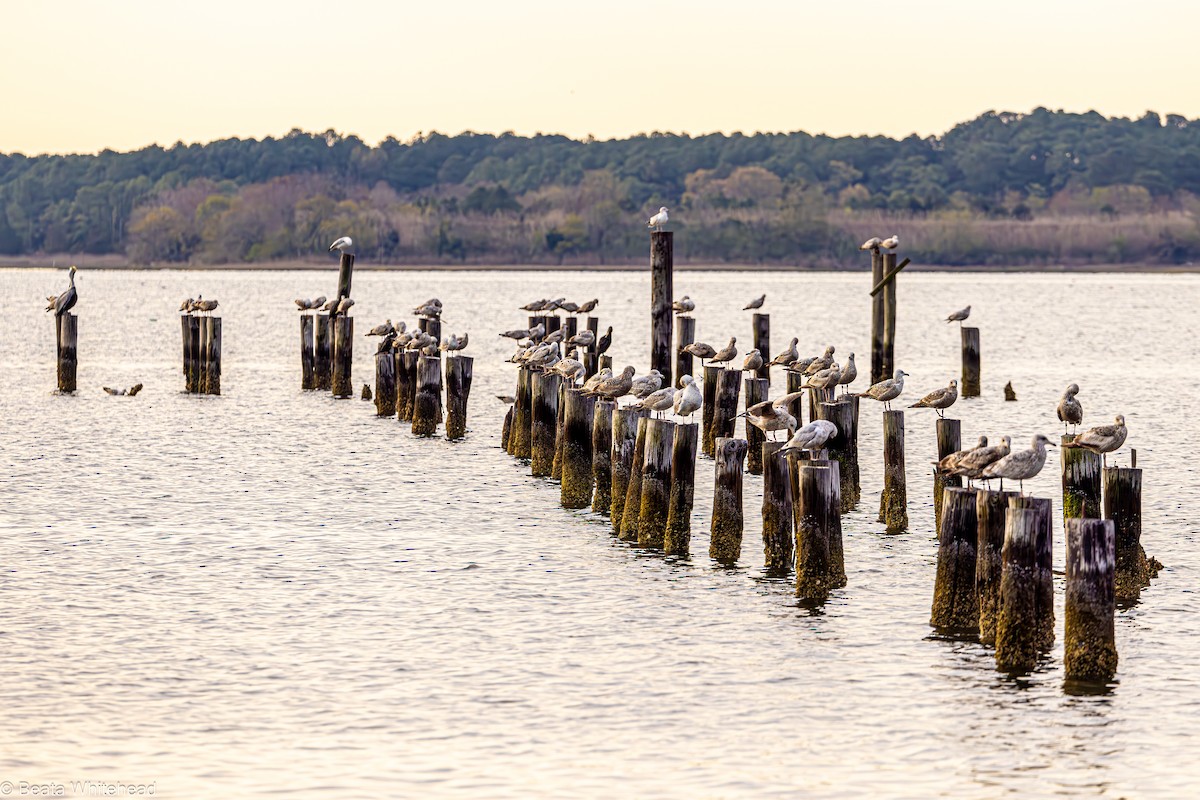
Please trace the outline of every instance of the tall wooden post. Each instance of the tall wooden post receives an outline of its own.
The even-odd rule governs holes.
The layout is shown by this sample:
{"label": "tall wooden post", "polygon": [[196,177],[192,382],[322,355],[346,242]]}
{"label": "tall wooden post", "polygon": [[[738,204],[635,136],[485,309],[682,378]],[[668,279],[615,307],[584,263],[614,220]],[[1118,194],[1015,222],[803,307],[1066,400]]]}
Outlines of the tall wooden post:
{"label": "tall wooden post", "polygon": [[[764,451],[762,447],[765,440],[765,433],[750,423],[746,416],[746,437],[748,444],[746,472],[757,475],[763,474],[764,466]],[[745,377],[745,409],[749,410],[753,405],[768,400],[769,382],[766,378],[754,377],[752,372],[749,377]]]}
{"label": "tall wooden post", "polygon": [[201,368],[203,357],[201,346],[201,321],[199,317],[188,316],[188,329],[190,356],[189,369],[186,378],[186,391],[190,393],[201,393]]}
{"label": "tall wooden post", "polygon": [[1100,682],[1110,681],[1116,673],[1118,658],[1115,642],[1115,529],[1112,520],[1071,518],[1066,521],[1066,551],[1064,665],[1067,679]]}
{"label": "tall wooden post", "polygon": [[[618,532],[619,540],[638,542],[638,524],[640,512],[642,472],[644,466],[648,418],[644,415],[638,418],[636,432],[633,458],[626,483],[625,499],[621,509],[621,523]],[[614,528],[616,528],[616,516],[614,512]]]}
{"label": "tall wooden post", "polygon": [[[871,358],[871,385],[891,376],[884,369],[885,292],[881,292],[872,297]],[[882,254],[878,248],[871,249],[872,286],[878,285],[883,278],[884,274]]]}
{"label": "tall wooden post", "polygon": [[[399,421],[412,422],[416,394],[417,366],[420,355],[416,350],[406,350],[398,353],[396,358],[397,366],[396,370],[397,396],[397,416]],[[506,443],[509,437],[505,437]]]}
{"label": "tall wooden post", "polygon": [[[935,423],[936,438],[937,442],[938,461],[947,456],[961,449],[961,421],[956,419],[939,419]],[[944,488],[949,487],[962,487],[961,477],[957,476],[942,477],[935,469],[933,482],[935,515],[935,529],[940,531],[944,496]]]}
{"label": "tall wooden post", "polygon": [[662,549],[664,545],[670,504],[671,465],[675,423],[664,419],[649,419],[647,425],[647,430],[642,473],[640,505],[638,527],[638,545],[645,548]]}
{"label": "tall wooden post", "polygon": [[979,628],[979,602],[976,587],[977,545],[978,531],[976,490],[952,487],[944,488],[945,498],[939,529],[939,542],[934,592],[930,625],[948,632],[977,632]]}
{"label": "tall wooden post", "polygon": [[77,349],[78,319],[76,315],[68,312],[55,318],[57,343],[56,352],[57,376],[57,388],[60,393],[76,392],[77,382]]}
{"label": "tall wooden post", "polygon": [[518,381],[516,399],[514,406],[513,428],[510,433],[510,453],[517,458],[526,459],[531,458],[532,404],[532,375],[534,371],[531,367],[523,366],[518,369]]}
{"label": "tall wooden post", "polygon": [[789,461],[790,480],[796,493],[794,504],[795,531],[796,595],[808,601],[824,602],[832,583],[831,578],[830,527],[835,519],[840,522],[840,515],[832,505],[832,495],[837,489],[837,481],[829,464],[834,462],[803,460],[793,456]]}
{"label": "tall wooden post", "polygon": [[735,431],[739,394],[740,396],[742,369],[725,369],[721,372],[717,385],[716,406],[713,419],[713,438],[733,438]]}
{"label": "tall wooden post", "polygon": [[676,389],[681,386],[680,379],[685,375],[694,375],[693,368],[693,356],[689,353],[684,352],[683,348],[695,342],[695,319],[688,316],[676,316],[676,323],[675,381]]}
{"label": "tall wooden post", "polygon": [[855,408],[858,398],[843,397],[836,402],[818,404],[817,409],[817,418],[831,422],[837,427],[837,434],[826,443],[830,458],[839,464],[840,496],[840,512],[845,513],[854,509],[860,498],[859,472]]}
{"label": "tall wooden post", "polygon": [[588,507],[591,503],[593,491],[592,443],[595,397],[583,395],[582,389],[572,388],[565,391],[566,404],[564,412],[561,493],[561,506],[568,509],[580,509]]}
{"label": "tall wooden post", "polygon": [[961,330],[962,370],[961,393],[963,397],[979,397],[981,392],[981,372],[980,333],[978,328],[972,327],[963,327]]}
{"label": "tall wooden post", "polygon": [[353,319],[347,315],[341,315],[333,318],[333,373],[331,385],[332,396],[339,398],[347,398],[353,395],[352,373],[353,334],[354,330]]}
{"label": "tall wooden post", "polygon": [[416,373],[416,384],[417,390],[413,412],[412,433],[419,436],[433,436],[441,419],[441,395],[442,387],[441,358],[436,356],[419,356]]}
{"label": "tall wooden post", "polygon": [[447,438],[451,440],[464,438],[467,428],[467,408],[473,376],[473,357],[455,354],[446,358],[446,384],[445,395],[446,418],[445,425]]}
{"label": "tall wooden post", "polygon": [[791,570],[793,559],[793,501],[787,456],[779,452],[785,443],[776,441],[764,441],[760,444],[763,469],[763,483],[762,530],[765,571],[772,576],[784,576]]}
{"label": "tall wooden post", "polygon": [[612,416],[611,451],[610,465],[611,475],[611,485],[610,489],[611,503],[610,513],[613,532],[620,535],[628,485],[633,467],[639,420],[648,413],[643,409],[626,408],[616,408]]}
{"label": "tall wooden post", "polygon": [[214,395],[221,395],[221,379],[222,369],[221,365],[222,347],[222,319],[218,317],[209,317],[204,320],[205,330],[205,348],[204,357],[205,361],[204,382],[201,388],[204,393]]}
{"label": "tall wooden post", "polygon": [[[757,371],[757,377],[768,381],[768,386],[770,381],[770,372],[767,362],[771,361],[770,348],[770,319],[769,314],[761,313],[755,313],[752,318],[753,328],[753,347],[757,349],[764,363]],[[755,451],[752,446],[751,452]]]}
{"label": "tall wooden post", "polygon": [[314,389],[327,392],[331,389],[333,340],[331,322],[331,317],[327,314],[316,314],[315,319],[314,358]]}
{"label": "tall wooden post", "polygon": [[883,412],[884,460],[884,484],[878,521],[886,523],[886,533],[893,534],[903,532],[908,526],[904,444],[904,413],[901,409]]}
{"label": "tall wooden post", "polygon": [[[897,305],[897,282],[894,276],[881,292],[884,302],[883,357],[883,376],[894,375],[895,365],[894,350],[895,340]],[[882,269],[884,276],[895,270],[897,257],[895,253],[882,253],[883,265]]]}
{"label": "tall wooden post", "polygon": [[671,325],[673,286],[673,233],[668,231],[651,232],[651,369],[657,369],[663,376],[663,386],[673,386],[671,343],[672,335]]}
{"label": "tall wooden post", "polygon": [[303,313],[300,317],[301,347],[301,359],[302,375],[301,386],[302,390],[311,390],[315,388],[314,337],[314,316]]}
{"label": "tall wooden post", "polygon": [[[1063,510],[1064,520],[1071,518],[1087,518],[1098,519],[1102,517],[1101,498],[1101,486],[1102,456],[1084,449],[1063,447],[1060,451],[1061,473],[1063,493]],[[1070,435],[1063,435],[1061,439],[1063,444],[1073,441],[1074,437]]]}
{"label": "tall wooden post", "polygon": [[663,546],[665,554],[687,556],[690,551],[690,518],[693,506],[694,494],[695,463],[699,439],[699,426],[695,423],[680,423],[675,425],[671,464],[671,483],[669,508]]}
{"label": "tall wooden post", "polygon": [[557,423],[559,398],[562,378],[558,373],[544,372],[530,372],[528,379],[531,383],[531,473],[533,477],[548,477],[552,475],[555,452],[557,444]]}
{"label": "tall wooden post", "polygon": [[1140,541],[1142,526],[1142,471],[1138,468],[1111,467],[1102,470],[1104,493],[1104,518],[1112,520],[1115,527],[1115,549],[1116,557],[1115,580],[1115,596],[1118,601],[1126,602],[1136,600],[1140,595],[1140,589],[1148,585],[1151,578],[1156,577],[1160,565],[1157,560],[1148,558]]}
{"label": "tall wooden post", "polygon": [[594,407],[592,434],[592,463],[595,488],[592,503],[592,510],[603,515],[610,515],[612,500],[611,490],[612,486],[612,451],[613,417],[617,405],[616,401],[597,400]]}
{"label": "tall wooden post", "polygon": [[981,643],[991,645],[995,642],[996,623],[1000,607],[1000,590],[1002,574],[1002,550],[1004,545],[1008,500],[1014,493],[978,489],[976,493],[976,516],[977,522],[975,584],[979,607],[979,630]]}
{"label": "tall wooden post", "polygon": [[716,409],[717,389],[720,377],[724,373],[724,368],[718,365],[706,365],[703,370],[701,421],[702,449],[704,453],[710,457],[714,457],[715,449],[714,424]]}
{"label": "tall wooden post", "polygon": [[715,443],[715,482],[710,535],[710,557],[726,565],[735,564],[740,555],[744,522],[743,505],[743,466],[748,444],[744,439],[720,437]]}
{"label": "tall wooden post", "polygon": [[[803,374],[789,369],[786,373],[786,389],[788,394],[792,394],[801,391],[805,380]],[[804,417],[803,413],[804,401],[804,397],[799,397],[789,403],[787,409],[790,414],[796,419],[798,426],[802,426]]]}
{"label": "tall wooden post", "polygon": [[355,259],[354,255],[343,251],[340,256],[339,266],[338,287],[338,300],[351,296],[351,291],[352,275]]}
{"label": "tall wooden post", "polygon": [[375,354],[375,387],[374,398],[376,409],[376,416],[385,416],[390,417],[396,413],[396,402],[397,396],[395,367],[396,361],[393,351],[389,348]]}

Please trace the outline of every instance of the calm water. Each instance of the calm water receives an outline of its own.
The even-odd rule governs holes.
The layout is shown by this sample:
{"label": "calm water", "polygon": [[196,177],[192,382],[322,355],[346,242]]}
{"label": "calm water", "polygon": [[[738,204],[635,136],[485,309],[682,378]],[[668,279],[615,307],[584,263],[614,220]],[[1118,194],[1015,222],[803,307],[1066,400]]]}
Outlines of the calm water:
{"label": "calm water", "polygon": [[[1196,794],[1195,736],[1200,735],[1197,425],[1193,377],[1200,360],[1200,281],[1193,276],[906,274],[901,278],[897,355],[915,398],[958,374],[958,331],[939,319],[969,302],[982,333],[985,397],[958,403],[964,438],[1058,434],[1053,408],[1063,385],[1076,380],[1090,425],[1124,412],[1146,476],[1144,546],[1168,566],[1137,605],[1118,614],[1119,682],[1101,697],[1063,693],[1060,584],[1059,645],[1039,672],[1019,682],[996,673],[989,648],[931,638],[928,622],[936,553],[927,463],[934,452],[932,411],[909,411],[907,443],[911,531],[887,538],[875,522],[881,476],[878,408],[863,404],[863,504],[843,520],[849,585],[818,610],[799,607],[787,584],[762,577],[758,516],[762,481],[746,477],[747,524],[740,568],[721,569],[706,558],[712,468],[700,462],[690,562],[642,553],[614,540],[605,519],[557,508],[558,489],[498,449],[503,408],[491,395],[513,391],[509,343],[493,335],[524,320],[515,307],[539,296],[599,297],[602,325],[615,325],[614,361],[647,369],[649,280],[645,274],[361,273],[354,278],[359,332],[436,294],[445,301],[445,331],[471,331],[475,367],[470,436],[462,443],[415,439],[397,421],[374,419],[371,404],[300,392],[295,295],[331,294],[337,278],[331,273],[81,272],[79,395],[54,397],[53,327],[38,300],[63,288],[62,271],[0,271],[0,781],[153,783],[163,797],[888,796],[892,798],[1034,796],[1182,797]],[[831,342],[869,366],[867,275],[678,273],[675,288],[698,301],[698,338],[720,346],[733,334],[746,349],[751,327],[739,307],[766,287],[777,352],[793,334],[809,352]],[[221,301],[225,323],[223,397],[183,396],[177,303],[198,292]],[[1029,490],[1058,499],[1057,453]],[[108,398],[100,387],[146,384],[139,398]],[[357,347],[355,390],[368,376],[369,347]],[[1020,402],[1004,403],[1000,387],[1011,379]]]}

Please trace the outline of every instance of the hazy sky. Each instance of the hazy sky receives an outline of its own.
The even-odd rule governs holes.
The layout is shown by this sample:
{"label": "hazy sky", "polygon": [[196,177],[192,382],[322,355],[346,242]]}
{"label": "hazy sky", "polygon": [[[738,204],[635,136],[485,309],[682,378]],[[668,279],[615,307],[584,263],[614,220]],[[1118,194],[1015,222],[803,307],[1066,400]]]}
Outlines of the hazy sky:
{"label": "hazy sky", "polygon": [[763,1],[750,3],[662,0],[655,2],[474,2],[200,0],[188,3],[167,0],[59,0],[55,2],[12,0],[0,12],[7,35],[0,50],[0,152],[90,152],[223,138],[280,135],[295,127],[353,133],[372,143],[390,134],[404,140],[421,131],[552,132],[605,138],[655,130],[693,133],[803,130],[838,134],[934,134],[988,109],[1026,111],[1038,106],[1137,117],[1147,109],[1200,117],[1200,49],[1194,43],[1200,7],[1188,1],[1011,0],[1002,4],[923,0]]}

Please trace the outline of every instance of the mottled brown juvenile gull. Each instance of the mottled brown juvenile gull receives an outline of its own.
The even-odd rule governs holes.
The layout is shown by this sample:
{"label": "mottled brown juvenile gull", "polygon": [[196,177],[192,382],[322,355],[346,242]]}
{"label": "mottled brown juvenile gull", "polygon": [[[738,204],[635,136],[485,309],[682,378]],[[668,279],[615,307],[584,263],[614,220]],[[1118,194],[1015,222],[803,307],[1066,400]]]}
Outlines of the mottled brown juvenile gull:
{"label": "mottled brown juvenile gull", "polygon": [[1106,467],[1106,453],[1117,451],[1124,443],[1127,436],[1127,431],[1124,415],[1116,415],[1114,424],[1094,427],[1080,434],[1076,435],[1072,441],[1063,445],[1069,448],[1082,448],[1094,453],[1101,454],[1104,458],[1103,463]]}
{"label": "mottled brown juvenile gull", "polygon": [[748,371],[756,371],[763,366],[763,361],[762,357],[757,349],[752,349],[744,358],[742,369]]}
{"label": "mottled brown juvenile gull", "polygon": [[1011,453],[986,467],[981,474],[984,479],[1000,478],[1019,481],[1020,493],[1023,493],[1023,480],[1032,478],[1039,474],[1045,463],[1047,455],[1046,446],[1054,446],[1046,436],[1039,434],[1033,437],[1030,449]]}
{"label": "mottled brown juvenile gull", "polygon": [[766,295],[765,293],[749,302],[742,310],[755,310],[761,308],[765,301]]}
{"label": "mottled brown juvenile gull", "polygon": [[962,322],[966,320],[970,315],[971,311],[971,307],[969,304],[968,306],[952,313],[947,317],[946,322],[948,323],[956,321],[960,322],[960,328]]}
{"label": "mottled brown juvenile gull", "polygon": [[635,370],[634,366],[626,366],[621,375],[611,377],[598,383],[589,393],[610,400],[615,400],[629,393],[631,389]]}
{"label": "mottled brown juvenile gull", "polygon": [[944,410],[954,404],[958,398],[957,380],[952,379],[947,387],[930,392],[917,402],[911,405],[910,408],[932,408],[937,412],[938,416],[944,418]]}
{"label": "mottled brown juvenile gull", "polygon": [[732,337],[726,347],[714,354],[709,360],[713,363],[726,363],[732,361],[737,356],[736,337]]}
{"label": "mottled brown juvenile gull", "polygon": [[1083,414],[1082,406],[1076,397],[1080,390],[1077,384],[1071,383],[1066,389],[1057,406],[1057,418],[1064,423],[1064,433],[1069,425],[1073,428],[1082,422]]}
{"label": "mottled brown juvenile gull", "polygon": [[890,410],[890,402],[895,399],[903,392],[904,384],[904,378],[909,374],[900,369],[896,369],[893,378],[881,381],[873,385],[866,391],[854,395],[860,397],[867,397],[884,403],[884,410]]}
{"label": "mottled brown juvenile gull", "polygon": [[636,378],[632,381],[630,392],[639,399],[643,399],[662,387],[663,375],[656,369],[652,369],[647,375]]}
{"label": "mottled brown juvenile gull", "polygon": [[793,364],[799,357],[797,348],[798,338],[793,337],[788,347],[773,358],[769,364],[770,366],[781,365],[787,367]]}
{"label": "mottled brown juvenile gull", "polygon": [[784,408],[775,406],[769,400],[752,406],[737,417],[746,417],[748,423],[753,425],[768,435],[776,431],[785,430],[791,432],[795,430],[797,424],[795,418]]}

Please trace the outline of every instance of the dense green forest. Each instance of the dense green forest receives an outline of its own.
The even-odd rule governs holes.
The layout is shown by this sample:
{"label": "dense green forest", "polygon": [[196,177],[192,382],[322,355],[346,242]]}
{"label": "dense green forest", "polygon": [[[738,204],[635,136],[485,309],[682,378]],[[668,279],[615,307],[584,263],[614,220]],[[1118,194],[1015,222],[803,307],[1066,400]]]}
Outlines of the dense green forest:
{"label": "dense green forest", "polygon": [[861,237],[901,233],[905,253],[919,263],[1185,262],[1200,256],[1200,121],[1149,113],[1136,120],[1038,110],[1028,114],[988,112],[935,138],[833,137],[805,133],[689,136],[657,133],[607,141],[546,135],[427,134],[404,143],[390,138],[372,148],[353,136],[293,131],[280,139],[230,140],[91,155],[0,155],[0,255],[124,253],[134,263],[252,262],[313,257],[343,233],[355,237],[360,258],[397,263],[609,263],[645,259],[644,220],[661,205],[670,207],[678,254],[691,261],[836,265],[851,261]]}

